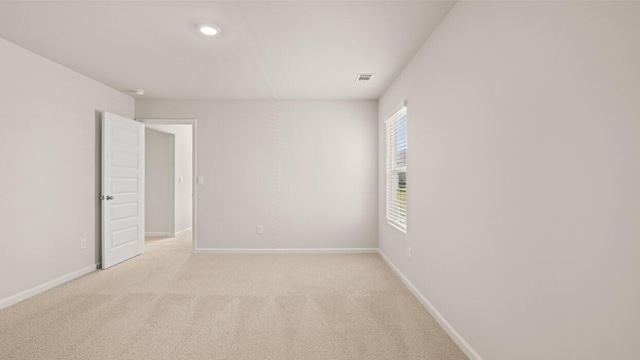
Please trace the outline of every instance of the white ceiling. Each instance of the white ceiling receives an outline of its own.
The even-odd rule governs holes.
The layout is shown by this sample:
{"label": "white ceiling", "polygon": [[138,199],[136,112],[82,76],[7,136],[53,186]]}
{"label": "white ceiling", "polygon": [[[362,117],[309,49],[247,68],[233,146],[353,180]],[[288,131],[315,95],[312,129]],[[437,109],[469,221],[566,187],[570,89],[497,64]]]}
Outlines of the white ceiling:
{"label": "white ceiling", "polygon": [[[418,49],[453,5],[452,1],[120,1],[58,1],[20,2],[0,2],[0,37],[5,39],[121,91],[138,88],[147,90],[145,98],[196,99],[210,98],[223,99],[377,99]],[[213,23],[223,30],[219,36],[211,38],[199,34],[195,25],[204,22]],[[355,84],[356,73],[376,73],[369,84]]]}

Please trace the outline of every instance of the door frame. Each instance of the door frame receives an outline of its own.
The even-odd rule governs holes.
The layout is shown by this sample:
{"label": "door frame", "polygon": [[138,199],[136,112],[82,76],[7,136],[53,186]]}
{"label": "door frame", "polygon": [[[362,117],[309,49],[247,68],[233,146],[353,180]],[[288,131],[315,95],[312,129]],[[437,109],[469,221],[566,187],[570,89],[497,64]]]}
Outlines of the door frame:
{"label": "door frame", "polygon": [[196,253],[197,245],[197,165],[197,119],[191,118],[136,118],[135,120],[145,125],[192,125],[192,205],[192,253]]}

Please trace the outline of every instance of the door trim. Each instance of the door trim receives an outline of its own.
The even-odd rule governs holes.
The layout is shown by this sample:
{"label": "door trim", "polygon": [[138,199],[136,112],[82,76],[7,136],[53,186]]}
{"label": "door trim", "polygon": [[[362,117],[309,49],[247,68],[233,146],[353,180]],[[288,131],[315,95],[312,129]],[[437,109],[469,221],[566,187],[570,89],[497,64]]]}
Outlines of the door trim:
{"label": "door trim", "polygon": [[197,177],[197,119],[191,118],[137,118],[134,120],[147,125],[192,125],[192,190],[193,194],[192,203],[192,253],[195,253],[197,246]]}

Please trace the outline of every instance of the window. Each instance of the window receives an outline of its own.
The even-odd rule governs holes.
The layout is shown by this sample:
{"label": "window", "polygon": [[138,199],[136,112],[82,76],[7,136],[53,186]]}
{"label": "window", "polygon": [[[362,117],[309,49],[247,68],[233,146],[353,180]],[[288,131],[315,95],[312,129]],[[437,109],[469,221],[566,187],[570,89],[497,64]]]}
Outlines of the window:
{"label": "window", "polygon": [[405,233],[407,229],[406,217],[407,213],[406,201],[407,191],[406,173],[407,169],[406,157],[407,147],[407,127],[406,106],[404,103],[402,107],[385,121],[386,127],[386,216],[388,223]]}

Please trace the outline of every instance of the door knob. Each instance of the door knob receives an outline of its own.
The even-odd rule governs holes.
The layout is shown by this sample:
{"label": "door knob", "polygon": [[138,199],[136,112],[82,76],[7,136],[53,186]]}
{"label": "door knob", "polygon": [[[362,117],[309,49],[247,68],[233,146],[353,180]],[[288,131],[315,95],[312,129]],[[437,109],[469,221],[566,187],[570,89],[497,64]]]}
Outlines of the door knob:
{"label": "door knob", "polygon": [[106,200],[111,200],[115,197],[108,195],[107,195],[106,198]]}

